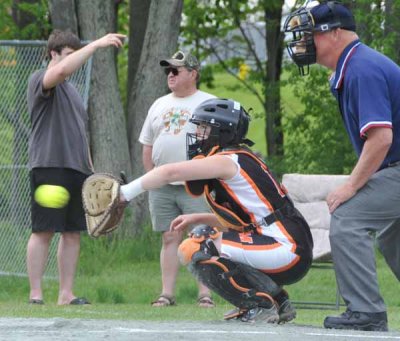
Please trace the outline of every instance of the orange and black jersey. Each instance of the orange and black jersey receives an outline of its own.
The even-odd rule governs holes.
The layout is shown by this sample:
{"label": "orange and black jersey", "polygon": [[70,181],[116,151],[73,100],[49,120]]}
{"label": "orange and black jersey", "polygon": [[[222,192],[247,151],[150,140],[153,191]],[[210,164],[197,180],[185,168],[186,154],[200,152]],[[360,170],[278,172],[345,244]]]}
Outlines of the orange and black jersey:
{"label": "orange and black jersey", "polygon": [[[222,225],[238,231],[242,231],[251,228],[259,234],[270,237],[276,242],[284,245],[298,255],[310,255],[313,247],[312,237],[308,225],[302,216],[293,206],[287,195],[286,191],[274,177],[264,162],[246,149],[239,149],[235,150],[224,150],[216,153],[230,158],[238,165],[238,173],[230,180],[212,179],[205,181],[187,183],[187,188],[191,193],[196,192],[200,194],[198,190],[190,190],[198,186],[202,186],[208,203],[220,221]],[[266,223],[264,219],[279,211],[283,213],[278,220]]]}

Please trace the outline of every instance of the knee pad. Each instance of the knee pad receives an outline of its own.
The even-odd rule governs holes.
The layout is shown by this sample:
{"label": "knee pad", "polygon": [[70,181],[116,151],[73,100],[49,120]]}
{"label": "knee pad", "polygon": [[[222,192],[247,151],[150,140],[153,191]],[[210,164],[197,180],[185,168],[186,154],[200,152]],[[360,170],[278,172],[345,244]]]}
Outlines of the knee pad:
{"label": "knee pad", "polygon": [[190,263],[189,269],[197,279],[220,296],[237,307],[244,309],[250,309],[257,306],[269,308],[274,304],[273,296],[280,292],[281,288],[267,275],[249,266],[234,262],[224,258],[214,258],[216,257]]}
{"label": "knee pad", "polygon": [[220,232],[214,228],[204,225],[199,225],[194,228],[189,234],[189,238],[185,239],[178,247],[178,256],[180,261],[183,265],[187,265],[191,262],[197,262],[203,260],[209,259],[213,256],[220,256],[213,242],[213,240],[219,236]]}
{"label": "knee pad", "polygon": [[183,241],[179,246],[177,251],[178,257],[182,265],[188,265],[192,260],[194,254],[200,251],[200,243],[197,242],[190,238],[188,238]]}

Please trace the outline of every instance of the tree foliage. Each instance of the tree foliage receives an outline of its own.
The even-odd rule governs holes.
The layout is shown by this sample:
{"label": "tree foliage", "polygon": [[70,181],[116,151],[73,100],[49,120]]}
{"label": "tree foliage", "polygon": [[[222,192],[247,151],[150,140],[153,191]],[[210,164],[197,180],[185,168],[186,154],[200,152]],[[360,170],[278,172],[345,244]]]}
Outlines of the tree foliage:
{"label": "tree foliage", "polygon": [[[269,157],[282,156],[283,134],[281,126],[280,91],[280,81],[283,45],[283,34],[281,30],[281,24],[283,0],[276,1],[218,0],[185,0],[184,17],[182,28],[182,37],[188,46],[193,46],[196,54],[202,60],[215,60],[222,69],[230,74],[257,98],[265,111],[257,114],[265,118],[266,153]],[[240,68],[245,64],[248,68],[248,78],[240,77]],[[205,81],[212,82],[212,74],[209,69],[205,71]],[[257,40],[265,42],[264,51],[258,49],[260,45]],[[256,86],[261,84],[261,92]]]}
{"label": "tree foliage", "polygon": [[288,114],[285,118],[284,128],[285,132],[285,162],[283,166],[286,173],[296,172],[310,174],[341,174],[350,172],[355,160],[355,156],[338,112],[338,106],[329,89],[328,82],[329,72],[321,67],[316,66],[311,68],[311,74],[307,77],[300,76],[296,66],[287,71],[291,73],[290,80],[295,95],[301,99],[304,109],[298,108],[297,112]]}
{"label": "tree foliage", "polygon": [[[133,176],[142,174],[140,148],[137,139],[148,108],[155,98],[165,93],[165,76],[157,72],[159,59],[169,55],[176,49],[183,1],[183,13],[179,43],[193,50],[203,64],[201,81],[212,85],[214,71],[227,72],[236,78],[237,82],[249,90],[262,105],[264,112],[252,113],[257,116],[265,117],[265,132],[269,162],[279,160],[273,166],[278,172],[329,173],[349,173],[357,160],[342,123],[337,104],[329,90],[328,80],[329,72],[321,67],[313,65],[309,77],[300,77],[295,66],[290,62],[282,69],[285,53],[281,29],[284,1],[254,0],[157,0],[119,0],[86,12],[88,18],[93,10],[92,22],[83,22],[84,17],[79,18],[78,29],[85,31],[84,38],[93,39],[109,30],[129,33],[129,42],[119,54],[114,56],[118,63],[114,63],[108,54],[100,54],[96,62],[97,74],[102,67],[107,67],[106,77],[94,79],[99,98],[92,97],[92,107],[100,103],[101,120],[114,119],[113,123],[101,124],[109,130],[104,132],[105,140],[114,129],[119,132],[117,137],[112,138],[114,149],[129,144],[129,156],[112,155],[101,134],[94,139],[99,167],[112,169],[130,161]],[[2,0],[0,4],[0,39],[46,39],[56,23],[62,24],[67,11],[51,18],[51,5],[74,4],[77,12],[89,2],[85,0]],[[353,8],[358,25],[358,32],[363,42],[380,51],[400,63],[400,0],[360,0],[356,3],[350,0],[346,2]],[[293,113],[288,111],[281,102],[280,90],[284,84],[288,84],[302,105]],[[110,94],[100,95],[110,85],[116,87],[116,77],[110,69],[118,66],[118,78],[120,94],[117,89],[108,101]],[[265,43],[266,48],[264,52],[259,51],[255,42],[255,32]],[[283,72],[287,81],[281,81]],[[96,1],[90,1],[94,9]],[[125,126],[116,128],[115,124]],[[119,103],[121,99],[125,105]]]}
{"label": "tree foliage", "polygon": [[49,21],[48,12],[48,4],[46,0],[2,0],[0,6],[0,35],[1,39],[45,39],[48,35],[51,29],[51,25]]}

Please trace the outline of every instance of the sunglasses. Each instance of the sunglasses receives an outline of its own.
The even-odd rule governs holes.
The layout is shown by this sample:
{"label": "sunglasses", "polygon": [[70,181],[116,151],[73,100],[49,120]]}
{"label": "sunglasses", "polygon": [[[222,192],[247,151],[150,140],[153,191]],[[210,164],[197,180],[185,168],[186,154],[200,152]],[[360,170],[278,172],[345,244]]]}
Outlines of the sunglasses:
{"label": "sunglasses", "polygon": [[164,73],[168,76],[171,71],[173,75],[176,76],[181,72],[176,68],[170,67],[168,67],[164,69]]}

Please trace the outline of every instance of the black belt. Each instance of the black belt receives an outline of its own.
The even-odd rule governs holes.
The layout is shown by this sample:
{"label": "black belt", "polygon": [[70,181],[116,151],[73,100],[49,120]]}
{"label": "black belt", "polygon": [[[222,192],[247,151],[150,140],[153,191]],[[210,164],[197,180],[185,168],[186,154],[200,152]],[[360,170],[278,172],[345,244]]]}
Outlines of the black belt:
{"label": "black belt", "polygon": [[276,210],[267,216],[263,218],[263,222],[268,226],[274,223],[283,219],[284,217],[284,213],[283,215],[282,209],[278,209]]}
{"label": "black belt", "polygon": [[277,221],[281,221],[286,215],[287,217],[289,213],[293,212],[293,205],[289,203],[285,203],[281,208],[277,209],[273,212],[267,216],[263,218],[263,222],[268,226],[276,222]]}

